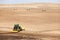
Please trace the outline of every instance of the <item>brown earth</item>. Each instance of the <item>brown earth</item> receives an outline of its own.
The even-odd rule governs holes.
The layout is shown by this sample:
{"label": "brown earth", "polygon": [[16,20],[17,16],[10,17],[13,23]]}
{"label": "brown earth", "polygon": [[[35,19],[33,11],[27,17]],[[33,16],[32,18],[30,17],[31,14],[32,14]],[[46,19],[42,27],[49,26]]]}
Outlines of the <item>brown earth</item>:
{"label": "brown earth", "polygon": [[[7,5],[9,4],[3,5],[5,4],[0,4],[0,40],[18,40],[16,39],[21,40],[60,40],[60,4],[50,4],[48,3],[49,4],[45,3],[38,4],[40,3],[36,3],[34,4],[15,4],[17,5],[13,4],[15,5],[9,5],[11,4]],[[11,31],[13,29],[13,25],[15,24],[18,23],[23,27],[25,28],[25,31],[20,32],[18,33],[10,33],[10,29]]]}

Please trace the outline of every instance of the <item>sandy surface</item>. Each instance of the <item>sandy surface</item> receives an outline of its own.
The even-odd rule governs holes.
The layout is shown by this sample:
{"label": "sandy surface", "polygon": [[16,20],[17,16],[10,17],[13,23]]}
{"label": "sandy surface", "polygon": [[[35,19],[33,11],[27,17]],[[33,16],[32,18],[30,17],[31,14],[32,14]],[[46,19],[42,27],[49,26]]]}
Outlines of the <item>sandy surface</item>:
{"label": "sandy surface", "polygon": [[[0,5],[0,40],[18,40],[16,39],[21,40],[19,39],[24,40],[60,40],[60,4],[46,4],[42,3],[44,4],[40,4],[36,3],[38,4],[26,4],[16,5],[18,4],[14,5]],[[10,33],[10,30],[12,30],[14,25],[15,24],[18,23],[23,27],[25,28],[25,31],[24,31],[17,33]]]}

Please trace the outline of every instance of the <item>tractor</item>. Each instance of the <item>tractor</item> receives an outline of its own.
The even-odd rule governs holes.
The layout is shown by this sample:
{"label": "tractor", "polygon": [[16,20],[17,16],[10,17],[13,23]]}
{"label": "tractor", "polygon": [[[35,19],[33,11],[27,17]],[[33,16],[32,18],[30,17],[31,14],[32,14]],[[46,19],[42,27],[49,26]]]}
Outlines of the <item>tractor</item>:
{"label": "tractor", "polygon": [[24,29],[21,25],[20,27],[19,24],[14,24],[13,30],[10,31],[13,32],[18,32],[26,30],[25,29],[25,27]]}

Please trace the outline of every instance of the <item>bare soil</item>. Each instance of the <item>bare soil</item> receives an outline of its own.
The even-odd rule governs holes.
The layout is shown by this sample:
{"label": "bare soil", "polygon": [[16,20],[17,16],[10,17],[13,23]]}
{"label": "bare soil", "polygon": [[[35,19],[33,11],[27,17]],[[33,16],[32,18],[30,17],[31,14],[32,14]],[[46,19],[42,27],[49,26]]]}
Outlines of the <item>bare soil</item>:
{"label": "bare soil", "polygon": [[[22,4],[18,5],[20,4],[12,5],[7,5],[9,4],[5,5],[3,4],[2,6],[0,3],[0,40],[60,40],[60,4],[50,4],[44,3],[46,4],[42,3],[40,4],[38,3],[36,4]],[[21,25],[19,26],[21,26],[25,28],[25,31],[24,31],[17,33],[11,33],[10,30],[12,30],[15,23],[16,24],[17,23]]]}

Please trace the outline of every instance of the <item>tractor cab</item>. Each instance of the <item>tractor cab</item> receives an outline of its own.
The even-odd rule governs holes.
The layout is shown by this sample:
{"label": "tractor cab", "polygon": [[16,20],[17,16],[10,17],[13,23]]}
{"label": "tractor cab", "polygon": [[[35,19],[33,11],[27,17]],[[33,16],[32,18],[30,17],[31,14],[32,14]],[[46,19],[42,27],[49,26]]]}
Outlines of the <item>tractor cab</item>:
{"label": "tractor cab", "polygon": [[14,31],[19,31],[17,32],[22,31],[21,25],[20,27],[19,24],[15,24],[13,30]]}

